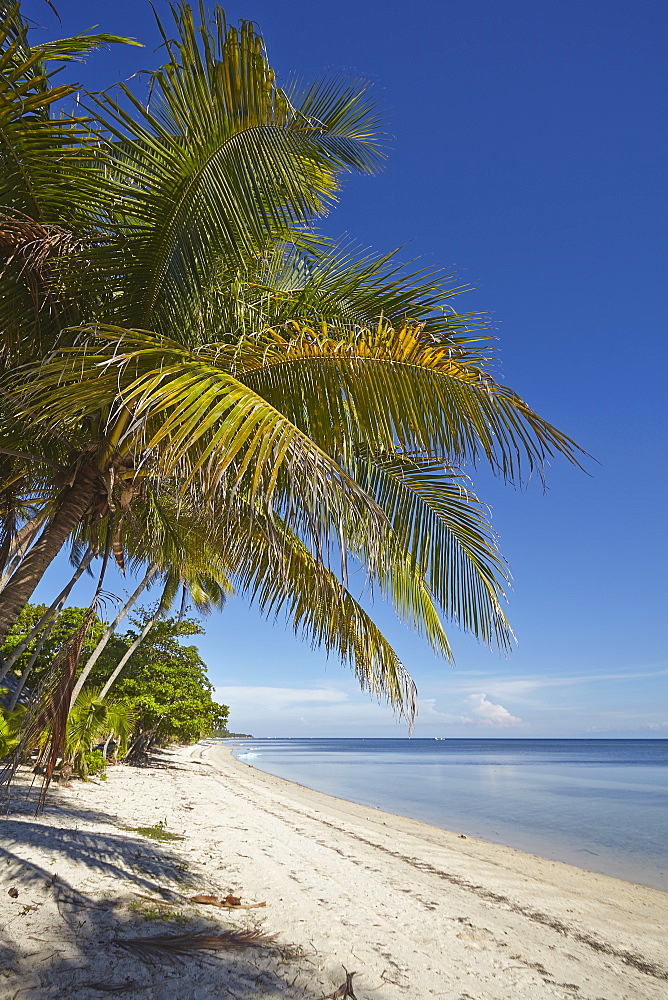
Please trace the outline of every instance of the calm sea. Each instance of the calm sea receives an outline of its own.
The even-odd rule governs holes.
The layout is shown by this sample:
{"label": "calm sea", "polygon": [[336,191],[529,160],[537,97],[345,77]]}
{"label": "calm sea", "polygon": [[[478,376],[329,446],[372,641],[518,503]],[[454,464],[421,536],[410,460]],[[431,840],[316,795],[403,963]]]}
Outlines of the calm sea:
{"label": "calm sea", "polygon": [[668,740],[587,740],[279,739],[232,742],[235,756],[269,773],[339,797],[588,869],[668,891]]}

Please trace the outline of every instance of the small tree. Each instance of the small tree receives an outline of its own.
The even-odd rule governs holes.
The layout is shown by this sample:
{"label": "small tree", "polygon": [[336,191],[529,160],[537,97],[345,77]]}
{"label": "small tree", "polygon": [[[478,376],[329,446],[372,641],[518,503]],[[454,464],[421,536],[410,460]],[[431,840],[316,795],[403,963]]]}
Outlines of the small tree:
{"label": "small tree", "polygon": [[[130,705],[118,701],[100,702],[96,691],[89,691],[80,700],[69,714],[67,725],[65,758],[62,763],[61,778],[73,773],[84,779],[88,778],[90,762],[89,756],[95,743],[109,736],[115,737],[122,755],[126,752],[136,719],[136,714]],[[105,758],[100,753],[100,763],[104,768]]]}

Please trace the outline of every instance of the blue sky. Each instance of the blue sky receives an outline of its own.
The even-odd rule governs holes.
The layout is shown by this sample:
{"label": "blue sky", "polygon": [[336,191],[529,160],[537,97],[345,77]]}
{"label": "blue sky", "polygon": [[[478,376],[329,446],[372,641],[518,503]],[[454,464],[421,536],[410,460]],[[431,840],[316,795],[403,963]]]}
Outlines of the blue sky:
{"label": "blue sky", "polygon": [[[383,251],[405,244],[404,255],[449,267],[460,281],[476,286],[460,306],[491,313],[505,380],[595,457],[586,476],[558,461],[548,472],[548,493],[537,482],[520,491],[476,473],[477,490],[489,504],[515,581],[508,610],[519,644],[509,659],[502,658],[451,630],[458,666],[443,665],[380,604],[373,612],[418,683],[421,704],[415,735],[539,737],[584,736],[668,736],[668,658],[666,654],[665,408],[666,336],[666,39],[668,8],[655,2],[478,0],[462,3],[414,0],[403,17],[378,0],[341,0],[333,5],[236,0],[226,6],[230,21],[241,17],[258,21],[277,72],[315,75],[325,68],[362,72],[375,80],[387,107],[389,158],[385,171],[374,178],[346,178],[340,205],[325,223],[330,235],[347,234]],[[235,601],[209,622],[200,646],[221,699],[230,703],[232,728],[262,735],[403,736],[390,711],[360,694],[350,673]],[[138,37],[147,48],[101,53],[77,71],[85,86],[98,89],[158,61],[157,36],[148,2],[119,0],[112,5],[58,0],[62,29],[41,0],[29,0],[23,8],[54,36],[90,27]],[[45,596],[56,587],[57,567],[39,593]]]}

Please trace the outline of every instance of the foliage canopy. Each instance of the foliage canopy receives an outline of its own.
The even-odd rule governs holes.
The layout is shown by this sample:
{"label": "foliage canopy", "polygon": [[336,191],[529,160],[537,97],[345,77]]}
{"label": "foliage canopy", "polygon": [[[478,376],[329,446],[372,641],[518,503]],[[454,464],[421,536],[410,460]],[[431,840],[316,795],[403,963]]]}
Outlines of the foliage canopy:
{"label": "foliage canopy", "polygon": [[[461,469],[484,463],[507,480],[520,482],[556,453],[578,463],[577,446],[498,379],[483,317],[455,311],[452,300],[457,291],[442,272],[406,267],[392,254],[362,252],[324,237],[316,228],[337,196],[344,172],[377,170],[384,156],[382,127],[373,88],[367,80],[325,75],[311,84],[280,84],[253,23],[230,26],[219,6],[209,16],[184,2],[172,6],[173,26],[162,25],[164,63],[150,74],[146,95],[125,84],[67,107],[73,88],[53,84],[51,61],[72,60],[99,44],[124,42],[116,36],[81,36],[32,49],[19,4],[2,8],[0,44],[0,217],[2,366],[0,379],[0,562],[13,570],[0,595],[0,640],[7,636],[44,572],[64,544],[101,557],[100,586],[109,557],[132,569],[157,567],[170,594],[181,585],[217,600],[234,584],[266,613],[285,612],[298,632],[351,665],[362,683],[411,719],[415,709],[415,685],[387,641],[347,588],[349,562],[363,565],[371,585],[445,658],[451,656],[443,616],[487,643],[508,650],[512,636],[502,605],[508,575],[484,506],[467,486]],[[156,652],[167,679],[141,698],[145,732],[186,732],[172,701],[180,669],[185,693],[199,668],[184,652]],[[136,663],[149,677],[155,663],[138,657],[118,685],[141,685]],[[33,518],[37,528],[23,550],[16,540]],[[202,725],[213,711],[193,695]],[[75,680],[63,672],[53,682],[64,690]]]}

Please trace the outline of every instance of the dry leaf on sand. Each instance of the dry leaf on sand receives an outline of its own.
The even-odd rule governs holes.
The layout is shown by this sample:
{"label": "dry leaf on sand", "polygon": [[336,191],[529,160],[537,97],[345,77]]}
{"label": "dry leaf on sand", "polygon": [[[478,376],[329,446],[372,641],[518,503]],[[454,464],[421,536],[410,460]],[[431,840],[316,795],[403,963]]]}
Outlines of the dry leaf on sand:
{"label": "dry leaf on sand", "polygon": [[190,903],[191,902],[225,908],[230,908],[245,909],[265,907],[266,901],[250,904],[246,904],[242,903],[240,898],[232,895],[226,896],[224,900],[220,901],[216,895],[198,894],[189,898]]}
{"label": "dry leaf on sand", "polygon": [[239,947],[254,946],[265,947],[273,943],[273,936],[265,935],[259,930],[227,931],[219,934],[197,933],[189,933],[177,935],[171,934],[125,939],[116,938],[113,943],[143,959],[150,959],[170,956],[179,957],[202,951],[216,951]]}

